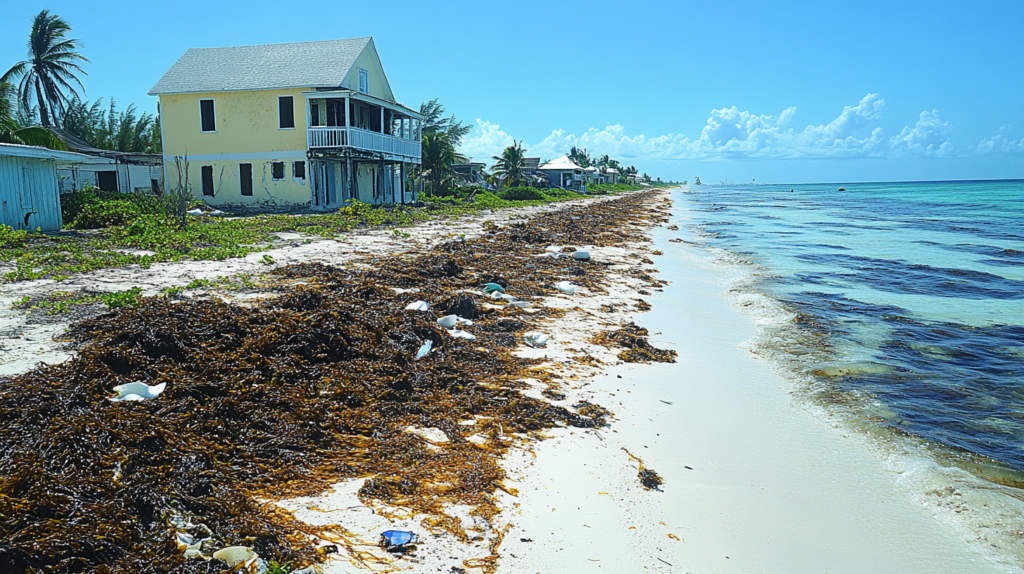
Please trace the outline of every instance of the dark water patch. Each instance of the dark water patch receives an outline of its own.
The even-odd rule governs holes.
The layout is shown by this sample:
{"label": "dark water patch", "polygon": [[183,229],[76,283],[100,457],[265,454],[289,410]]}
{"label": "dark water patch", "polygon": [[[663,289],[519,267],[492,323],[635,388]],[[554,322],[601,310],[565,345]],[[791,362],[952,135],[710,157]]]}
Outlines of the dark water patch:
{"label": "dark water patch", "polygon": [[[977,453],[1024,472],[1024,453],[1019,446],[1024,434],[1024,387],[1012,382],[1024,369],[1024,326],[1000,325],[982,328],[950,322],[925,322],[909,316],[905,310],[895,306],[869,304],[839,295],[819,292],[804,292],[783,302],[797,314],[797,322],[812,332],[863,344],[877,349],[870,363],[837,361],[807,367],[807,371],[828,381],[829,385],[842,392],[854,391],[878,397],[897,415],[885,424],[940,444]],[[866,339],[882,337],[877,347]]]}
{"label": "dark water patch", "polygon": [[896,293],[979,299],[996,299],[1009,300],[1024,299],[1024,281],[1009,279],[991,273],[953,268],[943,268],[895,260],[843,254],[820,254],[810,253],[795,256],[797,260],[829,266],[834,266],[853,271],[854,275],[845,275],[849,280],[868,285],[874,289]]}

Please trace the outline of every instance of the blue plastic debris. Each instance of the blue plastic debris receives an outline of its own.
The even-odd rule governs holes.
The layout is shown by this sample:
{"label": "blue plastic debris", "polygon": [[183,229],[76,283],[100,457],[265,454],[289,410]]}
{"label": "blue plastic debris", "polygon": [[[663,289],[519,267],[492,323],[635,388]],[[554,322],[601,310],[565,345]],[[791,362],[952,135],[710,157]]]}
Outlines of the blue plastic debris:
{"label": "blue plastic debris", "polygon": [[482,288],[483,292],[488,294],[495,291],[501,292],[505,292],[505,289],[500,285],[496,283],[487,283]]}
{"label": "blue plastic debris", "polygon": [[406,546],[416,543],[417,537],[415,533],[407,531],[389,530],[381,534],[380,546],[387,551],[404,550]]}
{"label": "blue plastic debris", "polygon": [[430,352],[432,348],[433,344],[432,340],[427,340],[420,348],[416,356],[416,359],[420,359]]}

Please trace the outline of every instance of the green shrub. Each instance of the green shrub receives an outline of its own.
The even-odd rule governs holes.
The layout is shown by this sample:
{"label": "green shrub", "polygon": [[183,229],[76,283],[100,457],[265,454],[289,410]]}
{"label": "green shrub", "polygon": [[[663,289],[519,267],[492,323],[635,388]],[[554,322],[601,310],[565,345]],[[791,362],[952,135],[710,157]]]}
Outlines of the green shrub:
{"label": "green shrub", "polygon": [[95,203],[86,203],[76,217],[72,220],[70,227],[76,229],[95,229],[127,224],[140,215],[137,207],[131,200],[109,200]]}
{"label": "green shrub", "polygon": [[27,232],[23,230],[16,230],[9,226],[0,224],[0,248],[20,248],[25,246],[28,236]]}
{"label": "green shrub", "polygon": [[497,194],[501,198],[510,201],[544,201],[548,200],[544,193],[532,187],[515,187],[502,190]]}
{"label": "green shrub", "polygon": [[96,205],[111,200],[128,200],[130,196],[116,192],[104,192],[88,185],[82,189],[68,194],[62,195],[60,199],[63,221],[67,224],[75,220],[87,205]]}

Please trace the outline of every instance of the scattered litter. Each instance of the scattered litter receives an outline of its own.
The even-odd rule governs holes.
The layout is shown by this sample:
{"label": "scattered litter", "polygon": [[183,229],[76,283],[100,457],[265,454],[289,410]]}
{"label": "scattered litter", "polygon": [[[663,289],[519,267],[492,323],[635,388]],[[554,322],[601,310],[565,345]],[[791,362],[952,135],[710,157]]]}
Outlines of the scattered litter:
{"label": "scattered litter", "polygon": [[178,550],[184,554],[185,558],[190,558],[200,555],[200,552],[203,541],[202,540],[196,541],[193,535],[183,532],[177,532],[176,537]]}
{"label": "scattered litter", "polygon": [[113,402],[126,401],[139,401],[156,398],[165,390],[166,383],[150,386],[138,381],[114,387],[113,391],[117,393],[117,396],[108,399]]}
{"label": "scattered litter", "polygon": [[447,331],[452,337],[459,338],[463,338],[469,340],[476,340],[476,336],[466,331],[454,329],[450,330]]}
{"label": "scattered litter", "polygon": [[381,548],[388,552],[403,552],[407,551],[409,546],[417,544],[417,536],[414,532],[395,530],[390,530],[382,533],[379,544]]}
{"label": "scattered litter", "polygon": [[590,260],[590,256],[589,252],[585,251],[577,251],[573,253],[573,259],[580,261],[586,261]]}
{"label": "scattered litter", "polygon": [[545,246],[545,251],[555,253],[560,253],[562,249],[562,247],[554,245],[550,245],[546,247]]}
{"label": "scattered litter", "polygon": [[563,281],[556,283],[555,287],[559,291],[573,296],[576,292],[576,286],[568,281]]}
{"label": "scattered litter", "polygon": [[437,324],[442,327],[447,329],[451,329],[457,325],[459,321],[459,317],[455,315],[448,315],[437,320]]}
{"label": "scattered litter", "polygon": [[215,209],[208,213],[208,215],[217,217],[225,215],[224,214],[224,212],[220,210]]}
{"label": "scattered litter", "polygon": [[488,283],[482,287],[484,293],[488,294],[496,291],[504,293],[505,289],[502,286],[496,283]]}
{"label": "scattered litter", "polygon": [[672,405],[673,403],[667,401],[661,400],[659,401],[661,402],[668,405]]}
{"label": "scattered litter", "polygon": [[410,311],[427,311],[430,306],[427,302],[420,300],[409,304],[405,308],[405,310]]}
{"label": "scattered litter", "polygon": [[430,352],[432,348],[433,344],[433,340],[426,340],[420,348],[417,353],[416,358],[417,360],[422,358]]}
{"label": "scattered litter", "polygon": [[252,549],[242,546],[230,546],[213,553],[212,558],[227,563],[229,567],[236,571],[243,572],[247,574],[263,574],[267,571],[268,567],[265,561],[260,558]]}
{"label": "scattered litter", "polygon": [[533,305],[528,301],[510,301],[509,306],[525,309]]}
{"label": "scattered litter", "polygon": [[546,346],[550,338],[545,334],[533,331],[535,332],[529,332],[524,335],[525,342],[532,347],[537,348]]}
{"label": "scattered litter", "polygon": [[514,301],[515,297],[502,292],[495,291],[491,293],[490,297],[494,299],[499,299],[509,301]]}
{"label": "scattered litter", "polygon": [[396,294],[400,294],[420,292],[420,288],[404,288],[390,287]]}
{"label": "scattered litter", "polygon": [[202,209],[196,208],[197,209],[188,210],[186,214],[196,216],[201,216],[205,215],[205,213]]}

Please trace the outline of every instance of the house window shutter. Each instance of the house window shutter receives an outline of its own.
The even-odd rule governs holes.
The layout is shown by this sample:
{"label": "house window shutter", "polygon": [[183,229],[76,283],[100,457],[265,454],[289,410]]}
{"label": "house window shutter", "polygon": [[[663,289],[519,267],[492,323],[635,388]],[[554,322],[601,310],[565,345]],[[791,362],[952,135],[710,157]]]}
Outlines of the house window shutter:
{"label": "house window shutter", "polygon": [[253,196],[252,163],[240,163],[240,179],[241,187],[240,192],[242,196]]}
{"label": "house window shutter", "polygon": [[295,126],[294,113],[294,104],[292,96],[283,96],[278,98],[279,106],[279,128],[283,129],[294,128]]}
{"label": "house window shutter", "polygon": [[201,132],[215,132],[216,128],[214,100],[210,99],[200,100],[201,122]]}
{"label": "house window shutter", "polygon": [[201,169],[202,191],[204,196],[214,196],[213,167],[211,166],[202,166]]}
{"label": "house window shutter", "polygon": [[363,93],[368,93],[368,71],[361,69],[359,69],[359,91]]}

